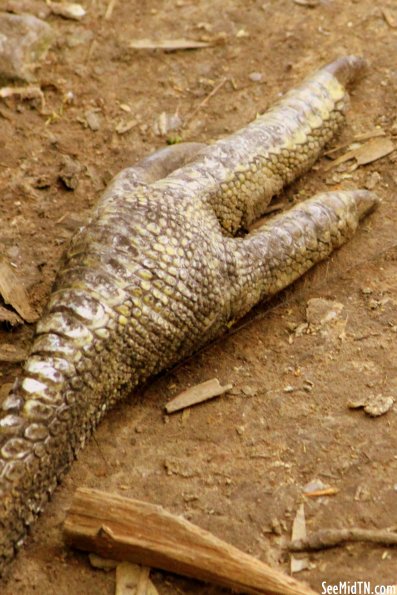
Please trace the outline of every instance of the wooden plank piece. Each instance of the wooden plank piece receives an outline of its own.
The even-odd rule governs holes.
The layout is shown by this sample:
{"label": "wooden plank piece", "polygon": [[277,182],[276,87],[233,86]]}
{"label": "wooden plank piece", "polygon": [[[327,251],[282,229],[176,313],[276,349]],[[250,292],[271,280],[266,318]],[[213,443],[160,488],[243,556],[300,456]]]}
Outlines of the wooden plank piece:
{"label": "wooden plank piece", "polygon": [[194,386],[184,391],[165,405],[166,413],[172,413],[193,405],[198,404],[211,399],[224,393],[231,389],[234,385],[228,384],[222,387],[217,377]]}
{"label": "wooden plank piece", "polygon": [[67,514],[64,524],[64,536],[67,543],[85,551],[96,553],[103,557],[128,561],[180,574],[227,587],[241,593],[291,595],[313,595],[314,593],[309,587],[289,577],[194,525],[181,517],[173,515],[162,508],[152,504],[86,488],[80,488],[76,492],[70,509]]}

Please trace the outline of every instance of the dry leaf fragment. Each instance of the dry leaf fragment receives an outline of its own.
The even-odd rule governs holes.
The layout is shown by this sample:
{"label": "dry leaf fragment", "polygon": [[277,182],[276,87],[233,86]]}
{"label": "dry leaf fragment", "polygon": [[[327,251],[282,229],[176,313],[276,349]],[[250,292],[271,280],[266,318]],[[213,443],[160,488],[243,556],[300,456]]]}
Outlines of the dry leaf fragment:
{"label": "dry leaf fragment", "polygon": [[385,8],[382,8],[381,11],[384,19],[388,26],[392,28],[397,28],[397,18],[394,17],[389,9]]}
{"label": "dry leaf fragment", "polygon": [[329,169],[352,159],[356,160],[358,166],[367,164],[386,156],[395,150],[394,144],[390,138],[386,137],[376,137],[378,138],[373,138],[367,142],[347,152],[335,160],[325,168]]}
{"label": "dry leaf fragment", "polygon": [[356,134],[349,143],[345,143],[328,150],[323,154],[328,156],[352,145],[353,142],[360,142],[374,138],[386,136],[386,132],[381,128],[375,128],[377,129],[367,131],[367,132]]}
{"label": "dry leaf fragment", "polygon": [[24,320],[30,323],[35,321],[38,319],[38,315],[29,304],[26,292],[22,284],[9,265],[4,261],[0,261],[0,293],[5,303],[11,305]]}
{"label": "dry leaf fragment", "polygon": [[291,540],[301,539],[306,539],[307,535],[306,528],[305,517],[304,504],[301,504],[297,511],[296,515],[293,522]]}
{"label": "dry leaf fragment", "polygon": [[119,106],[121,110],[127,113],[131,113],[131,107],[127,104],[120,104]]}
{"label": "dry leaf fragment", "polygon": [[320,4],[320,0],[293,0],[294,3],[298,5],[305,6],[311,8],[318,6]]}
{"label": "dry leaf fragment", "polygon": [[390,138],[379,137],[371,140],[364,144],[358,149],[356,151],[354,156],[357,161],[358,165],[364,165],[370,163],[387,155],[394,151],[395,148],[393,143]]}
{"label": "dry leaf fragment", "polygon": [[117,133],[121,135],[124,134],[129,131],[133,128],[138,124],[138,120],[134,119],[131,119],[126,122],[122,121],[118,123],[115,129]]}
{"label": "dry leaf fragment", "polygon": [[217,377],[199,384],[184,391],[166,404],[165,408],[167,413],[172,413],[193,405],[201,403],[220,395],[226,392],[232,388],[231,384],[221,386]]}
{"label": "dry leaf fragment", "polygon": [[150,50],[161,49],[167,51],[173,51],[211,47],[212,44],[208,42],[204,42],[182,38],[176,38],[178,39],[164,40],[143,39],[130,42],[129,47],[135,49]]}
{"label": "dry leaf fragment", "polygon": [[[292,530],[291,541],[300,540],[306,540],[307,536],[305,519],[304,504],[301,504],[297,512],[293,522]],[[309,566],[309,558],[297,558],[291,554],[290,561],[290,566],[291,574],[299,572],[308,568]]]}

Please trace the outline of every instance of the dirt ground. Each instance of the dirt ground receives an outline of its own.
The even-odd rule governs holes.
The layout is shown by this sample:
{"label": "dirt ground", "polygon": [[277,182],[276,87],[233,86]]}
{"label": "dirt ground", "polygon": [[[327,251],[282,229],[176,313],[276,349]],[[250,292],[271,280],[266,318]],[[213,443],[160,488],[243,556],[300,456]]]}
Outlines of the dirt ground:
{"label": "dirt ground", "polygon": [[[397,332],[396,152],[355,170],[350,162],[329,170],[330,158],[323,157],[313,171],[287,190],[284,199],[305,198],[317,191],[372,186],[384,201],[378,211],[369,217],[351,242],[277,298],[253,311],[241,328],[149,385],[108,415],[35,526],[13,566],[2,594],[113,594],[115,575],[91,568],[86,555],[67,548],[62,541],[61,525],[77,486],[89,486],[158,503],[277,568],[289,571],[289,557],[285,550],[296,511],[304,501],[308,531],[332,527],[397,528],[397,405],[380,418],[347,408],[348,401],[378,395],[397,397]],[[322,0],[314,8],[292,0],[153,0],[116,2],[111,19],[104,19],[107,0],[84,0],[87,16],[80,22],[48,17],[59,37],[37,74],[46,101],[43,109],[37,100],[0,99],[0,249],[26,286],[33,306],[40,311],[46,302],[61,254],[74,229],[80,225],[114,173],[174,139],[209,141],[240,128],[310,72],[345,52],[365,55],[371,64],[367,74],[353,91],[347,125],[333,146],[348,144],[360,133],[383,130],[388,137],[397,131],[397,9],[394,0]],[[354,544],[309,555],[310,568],[295,575],[321,592],[321,582],[371,580],[373,585],[397,584],[397,554],[394,549],[370,544]],[[234,385],[232,392],[182,415],[164,416],[164,404],[181,390],[215,376]],[[313,298],[327,298],[343,304],[342,322],[312,330],[305,325],[307,301]],[[129,42],[145,38],[185,38],[215,42],[212,47],[171,53],[128,49]],[[153,570],[152,577],[160,594],[221,594],[221,589]],[[28,349],[33,329],[26,325],[13,329],[0,327],[0,343]],[[336,495],[312,499],[304,495],[304,487],[314,480],[337,489]],[[163,113],[179,115],[186,125],[162,135],[155,132]],[[0,362],[0,385],[12,383],[22,364]],[[72,183],[65,173],[67,156],[74,160]]]}

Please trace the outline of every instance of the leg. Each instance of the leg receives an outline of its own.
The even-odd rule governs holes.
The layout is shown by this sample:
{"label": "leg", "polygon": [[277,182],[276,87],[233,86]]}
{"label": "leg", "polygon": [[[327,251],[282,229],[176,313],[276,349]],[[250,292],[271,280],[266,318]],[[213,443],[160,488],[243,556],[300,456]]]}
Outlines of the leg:
{"label": "leg", "polygon": [[232,318],[236,319],[244,315],[257,303],[281,290],[293,282],[316,263],[327,258],[334,249],[339,247],[353,235],[361,219],[375,208],[379,201],[375,194],[363,190],[327,193],[317,195],[311,199],[274,218],[243,239],[228,239],[229,250],[234,251],[234,269],[232,273],[232,307]]}

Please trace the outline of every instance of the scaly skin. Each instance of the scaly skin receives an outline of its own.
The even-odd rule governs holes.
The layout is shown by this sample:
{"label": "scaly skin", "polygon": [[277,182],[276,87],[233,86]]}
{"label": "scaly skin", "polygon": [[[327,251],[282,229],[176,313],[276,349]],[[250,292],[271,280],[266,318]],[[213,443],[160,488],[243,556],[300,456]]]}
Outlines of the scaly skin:
{"label": "scaly skin", "polygon": [[308,170],[343,122],[347,98],[344,86],[361,70],[362,60],[347,56],[330,65],[283,98],[274,108],[239,132],[208,147],[194,144],[166,149],[118,175],[103,196],[86,226],[76,234],[63,262],[22,374],[3,404],[0,425],[0,571],[4,569],[24,537],[27,529],[105,412],[140,383],[189,354],[225,330],[226,326],[247,312],[254,304],[283,288],[346,241],[355,232],[359,219],[375,205],[377,198],[365,191],[320,195],[275,218],[244,238],[230,237],[261,214],[273,195],[297,176]]}

